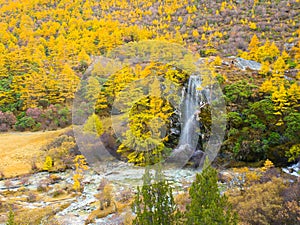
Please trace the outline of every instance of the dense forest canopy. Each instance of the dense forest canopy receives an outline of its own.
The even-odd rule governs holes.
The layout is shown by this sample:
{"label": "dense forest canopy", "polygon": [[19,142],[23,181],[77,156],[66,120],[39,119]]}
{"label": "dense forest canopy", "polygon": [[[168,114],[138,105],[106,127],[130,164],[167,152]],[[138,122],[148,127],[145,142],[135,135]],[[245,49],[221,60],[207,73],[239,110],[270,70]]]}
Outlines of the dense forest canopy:
{"label": "dense forest canopy", "polygon": [[[151,61],[147,66],[138,64],[134,68],[124,67],[116,72],[107,64],[105,68],[95,65],[89,79],[84,79],[83,75],[88,66],[99,56],[110,56],[115,48],[124,44],[148,40],[165,41],[181,45],[198,57],[205,57],[204,62],[212,75],[221,85],[227,104],[227,133],[220,153],[234,160],[257,161],[269,158],[276,163],[284,163],[296,160],[300,155],[299,134],[300,115],[299,110],[299,101],[300,97],[299,80],[300,45],[299,12],[300,5],[298,0],[284,1],[211,1],[189,0],[161,1],[119,0],[115,1],[97,0],[75,1],[57,1],[43,0],[25,1],[0,1],[0,130],[49,130],[67,126],[71,123],[70,111],[75,92],[81,79],[86,80],[88,89],[83,98],[95,103],[96,115],[102,118],[108,115],[116,93],[138,77],[145,77],[154,70],[158,73],[164,73],[172,80],[184,85],[187,79],[185,71],[174,70],[166,65],[157,65]],[[137,129],[146,118],[145,110],[161,113],[161,120],[168,120],[174,109],[158,99],[141,99],[142,110],[131,111],[131,126]],[[260,71],[242,71],[225,63],[228,56],[233,55],[261,63]],[[121,144],[118,148],[118,153],[124,153],[128,160],[140,164],[139,156],[132,152],[128,155],[128,150]],[[209,112],[202,116],[204,125],[209,123]],[[110,69],[114,72],[108,77],[98,75],[107,73]],[[132,141],[132,137],[125,135],[125,140]],[[98,126],[98,132],[103,132],[102,125]]]}
{"label": "dense forest canopy", "polygon": [[13,224],[146,224],[268,225],[299,224],[300,216],[300,0],[82,0],[0,0],[0,223]]}

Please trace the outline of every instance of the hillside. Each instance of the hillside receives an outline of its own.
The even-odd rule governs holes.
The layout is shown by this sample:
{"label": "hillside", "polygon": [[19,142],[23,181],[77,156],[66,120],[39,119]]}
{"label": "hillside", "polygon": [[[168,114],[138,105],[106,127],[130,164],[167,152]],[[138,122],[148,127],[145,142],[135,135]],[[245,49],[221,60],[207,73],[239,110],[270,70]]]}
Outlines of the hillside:
{"label": "hillside", "polygon": [[[84,0],[58,0],[0,0],[0,222],[12,221],[31,224],[127,224],[214,224],[211,215],[215,215],[216,224],[297,224],[300,220],[299,166],[300,154],[300,0],[219,0],[215,1],[203,0]],[[202,192],[208,192],[209,201],[204,198]]]}

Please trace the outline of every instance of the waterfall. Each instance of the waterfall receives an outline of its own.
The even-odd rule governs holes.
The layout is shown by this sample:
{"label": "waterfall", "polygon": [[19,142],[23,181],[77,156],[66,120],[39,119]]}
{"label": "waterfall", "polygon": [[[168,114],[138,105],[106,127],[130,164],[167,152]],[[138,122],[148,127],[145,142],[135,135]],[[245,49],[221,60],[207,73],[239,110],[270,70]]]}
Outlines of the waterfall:
{"label": "waterfall", "polygon": [[204,100],[205,96],[199,88],[201,85],[201,80],[199,76],[190,76],[188,83],[187,88],[183,89],[182,93],[181,104],[181,133],[178,145],[173,151],[167,161],[170,165],[179,166],[184,166],[192,157],[196,157],[197,162],[195,163],[195,167],[201,166],[203,162],[203,152],[196,148],[198,143],[200,132],[199,122],[197,118],[200,108],[205,104]]}
{"label": "waterfall", "polygon": [[191,150],[195,150],[198,142],[199,136],[197,133],[199,129],[199,123],[196,119],[200,106],[202,105],[201,92],[198,88],[200,87],[201,81],[199,76],[190,76],[187,88],[184,92],[182,98],[182,115],[181,122],[182,126],[181,134],[179,142],[179,146],[188,146]]}

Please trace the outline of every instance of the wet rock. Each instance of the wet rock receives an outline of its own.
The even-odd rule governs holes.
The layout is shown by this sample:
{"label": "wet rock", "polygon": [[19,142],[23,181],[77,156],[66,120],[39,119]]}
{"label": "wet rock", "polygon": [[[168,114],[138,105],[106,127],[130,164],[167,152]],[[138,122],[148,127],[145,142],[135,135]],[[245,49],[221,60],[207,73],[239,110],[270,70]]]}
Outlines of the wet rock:
{"label": "wet rock", "polygon": [[188,144],[184,145],[180,145],[178,148],[174,149],[171,155],[168,159],[168,163],[173,164],[180,166],[185,166],[183,165],[178,165],[188,161],[193,153],[193,151]]}
{"label": "wet rock", "polygon": [[116,158],[120,159],[120,155],[116,152],[118,148],[117,141],[116,143],[116,138],[111,135],[110,133],[106,132],[104,132],[101,136],[101,140],[104,146],[111,155]]}
{"label": "wet rock", "polygon": [[298,162],[298,163],[286,168],[282,168],[282,171],[293,176],[300,177],[300,162]]}
{"label": "wet rock", "polygon": [[180,129],[176,128],[171,128],[170,130],[171,134],[180,135]]}
{"label": "wet rock", "polygon": [[194,168],[202,167],[204,162],[205,156],[206,155],[203,151],[199,150],[196,150],[193,154],[190,160],[193,164]]}

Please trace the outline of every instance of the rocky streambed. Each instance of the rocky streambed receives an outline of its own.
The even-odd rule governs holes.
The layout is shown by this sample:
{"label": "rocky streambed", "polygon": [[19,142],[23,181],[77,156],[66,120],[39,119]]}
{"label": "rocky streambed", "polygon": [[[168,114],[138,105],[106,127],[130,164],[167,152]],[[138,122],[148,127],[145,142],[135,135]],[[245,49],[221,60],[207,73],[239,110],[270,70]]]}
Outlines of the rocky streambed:
{"label": "rocky streambed", "polygon": [[[57,221],[61,224],[81,225],[85,223],[91,213],[95,210],[99,208],[99,200],[95,197],[99,192],[98,188],[100,183],[103,178],[107,179],[113,186],[113,198],[117,199],[120,198],[121,192],[125,190],[129,190],[134,194],[137,186],[142,184],[142,178],[144,169],[131,166],[123,162],[119,162],[114,164],[110,170],[102,173],[96,172],[92,169],[85,171],[82,182],[84,188],[80,194],[71,193],[67,193],[67,189],[73,185],[73,179],[74,171],[70,170],[56,173],[41,172],[25,176],[0,181],[0,202],[14,205],[17,209],[28,210],[53,207],[54,213],[50,218]],[[176,193],[188,187],[193,180],[197,171],[190,169],[169,169],[164,171],[166,177],[172,184]],[[102,218],[93,220],[96,222],[89,224],[120,224],[123,220],[125,212],[119,212],[110,214]],[[7,212],[1,212],[0,224],[5,224],[7,217]]]}
{"label": "rocky streambed", "polygon": [[[0,203],[12,205],[18,210],[26,210],[43,209],[52,210],[51,216],[46,216],[43,224],[48,224],[48,219],[59,222],[59,224],[67,225],[98,224],[121,224],[127,211],[115,211],[106,215],[101,218],[95,219],[90,223],[86,223],[92,212],[98,209],[100,204],[96,196],[99,192],[99,185],[104,177],[113,186],[113,197],[116,201],[120,199],[123,192],[128,190],[134,195],[137,186],[142,184],[143,168],[134,167],[124,162],[116,162],[111,164],[108,170],[100,172],[91,168],[86,171],[83,176],[82,184],[84,188],[81,193],[76,193],[69,190],[73,184],[73,179],[74,171],[70,170],[55,173],[41,172],[25,176],[2,180],[0,182]],[[164,173],[166,177],[171,183],[174,189],[174,195],[188,188],[193,181],[197,170],[187,168],[185,169],[165,169]],[[232,170],[224,170],[219,172],[219,180],[223,182],[222,189],[231,188],[236,178],[241,176]],[[299,176],[299,163],[287,168],[283,168],[283,172],[288,173],[292,176]],[[4,224],[7,219],[7,211],[0,211],[0,224]]]}

